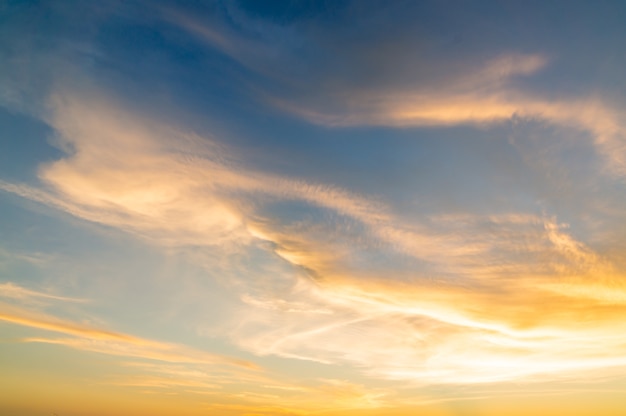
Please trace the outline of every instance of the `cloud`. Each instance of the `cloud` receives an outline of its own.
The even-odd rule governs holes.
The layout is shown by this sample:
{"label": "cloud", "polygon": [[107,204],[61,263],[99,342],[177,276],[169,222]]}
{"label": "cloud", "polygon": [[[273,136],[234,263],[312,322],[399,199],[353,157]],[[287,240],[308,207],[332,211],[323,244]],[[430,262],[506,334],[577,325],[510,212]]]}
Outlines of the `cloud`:
{"label": "cloud", "polygon": [[[414,383],[481,383],[520,379],[538,380],[623,365],[623,338],[617,334],[625,307],[619,284],[622,274],[612,263],[578,240],[554,217],[516,212],[498,215],[459,214],[414,218],[404,217],[385,201],[334,186],[247,168],[244,160],[214,138],[187,133],[150,117],[137,115],[121,103],[98,95],[65,92],[54,95],[47,120],[56,129],[58,145],[66,151],[66,157],[39,167],[40,187],[1,183],[4,190],[41,202],[80,218],[128,232],[158,246],[184,249],[198,247],[220,253],[245,255],[256,250],[276,269],[230,275],[229,287],[241,301],[216,331],[249,352],[335,364],[351,364],[372,377],[408,380]],[[176,345],[159,343],[46,318],[9,314],[4,319],[23,325],[64,333],[75,338],[29,338],[33,342],[56,343],[83,350],[173,363],[202,364],[220,360]],[[538,57],[493,63],[487,79],[534,71],[544,62]],[[277,203],[294,210],[292,220],[272,212]],[[198,326],[202,328],[201,318],[195,317]]]}
{"label": "cloud", "polygon": [[[555,219],[520,215],[488,218],[471,216],[438,219],[436,227],[454,235],[459,246],[464,241],[475,249],[440,256],[436,260],[435,274],[447,270],[450,274],[434,279],[416,269],[411,272],[393,265],[378,274],[353,267],[348,259],[358,248],[346,251],[349,241],[338,245],[335,239],[299,231],[299,237],[276,233],[272,238],[281,257],[309,271],[318,280],[301,279],[279,295],[267,290],[258,295],[244,295],[246,305],[237,316],[230,338],[242,347],[262,355],[275,354],[286,357],[312,360],[327,364],[344,362],[356,365],[373,377],[408,380],[417,383],[485,383],[510,380],[536,381],[580,376],[580,372],[592,372],[624,365],[624,338],[620,335],[621,317],[625,310],[623,276],[610,263],[576,240]],[[271,282],[261,282],[259,286],[272,287]]]}
{"label": "cloud", "polygon": [[485,63],[483,67],[464,75],[436,81],[423,80],[414,86],[382,89],[376,86],[344,91],[338,94],[326,90],[327,96],[318,103],[300,99],[287,99],[268,95],[266,99],[279,108],[317,124],[334,127],[367,125],[372,126],[407,127],[474,125],[482,126],[522,119],[550,123],[562,128],[580,130],[589,134],[596,149],[608,162],[608,171],[619,176],[626,174],[626,127],[622,121],[624,109],[594,94],[560,99],[550,98],[521,89],[513,82],[516,77],[533,75],[548,64],[548,60],[540,55],[505,54]]}
{"label": "cloud", "polygon": [[243,217],[250,217],[256,199],[271,197],[300,200],[364,221],[374,222],[386,217],[382,204],[338,188],[245,169],[213,140],[183,133],[153,120],[134,118],[116,104],[101,98],[89,98],[68,95],[53,97],[50,121],[58,133],[57,143],[68,152],[68,157],[42,166],[38,174],[49,189],[39,189],[28,185],[0,182],[0,187],[6,191],[55,207],[79,217],[146,236],[161,244],[220,245],[235,241],[248,242],[251,238]]}
{"label": "cloud", "polygon": [[59,296],[43,292],[36,291],[28,289],[11,282],[0,283],[0,297],[3,297],[11,299],[16,299],[25,302],[31,300],[48,300],[69,302],[84,303],[89,301],[87,299],[83,299]]}
{"label": "cloud", "polygon": [[[429,33],[422,33],[414,27],[415,22],[405,26],[387,16],[424,18],[422,10],[418,15],[411,7],[398,5],[388,8],[375,27],[361,28],[364,33],[372,33],[356,43],[353,31],[346,31],[339,22],[348,18],[352,24],[371,20],[375,6],[360,8],[355,5],[346,6],[339,15],[331,38],[302,21],[280,24],[250,14],[230,3],[227,8],[231,25],[225,25],[217,14],[205,19],[193,17],[182,9],[162,14],[165,20],[232,58],[251,71],[265,77],[264,85],[249,85],[259,100],[313,123],[333,127],[362,126],[415,127],[434,126],[445,127],[463,125],[483,126],[522,119],[551,124],[567,130],[574,129],[588,134],[595,149],[608,163],[608,172],[622,176],[626,173],[626,127],[622,121],[625,107],[593,91],[574,96],[569,93],[560,94],[530,87],[529,78],[540,79],[541,72],[554,64],[555,59],[544,53],[522,53],[505,49],[495,52],[492,46],[487,52],[481,42],[471,46],[478,49],[474,56],[460,53],[457,59],[432,52],[441,48],[441,40]],[[303,59],[313,60],[318,64],[313,72],[300,67]],[[281,38],[298,39],[291,43],[277,42]]]}
{"label": "cloud", "polygon": [[63,345],[80,350],[96,352],[111,355],[140,358],[173,363],[186,363],[235,366],[250,369],[258,369],[257,365],[246,361],[212,354],[175,344],[151,340],[75,322],[5,304],[0,304],[0,320],[13,324],[42,330],[60,333],[73,336],[73,338],[54,339],[39,337],[31,337],[23,339],[24,342],[33,342]]}
{"label": "cloud", "polygon": [[[578,130],[588,135],[595,149],[607,162],[607,173],[620,176],[626,175],[626,127],[622,121],[625,112],[624,107],[592,91],[578,96],[547,94],[519,81],[538,75],[555,62],[542,53],[528,54],[506,51],[475,54],[483,59],[463,57],[456,60],[432,55],[424,44],[419,53],[407,54],[405,48],[391,45],[403,45],[406,49],[415,48],[414,44],[404,45],[415,34],[401,30],[393,35],[378,34],[377,42],[386,39],[381,46],[373,42],[356,47],[349,35],[337,28],[336,38],[329,40],[301,22],[283,26],[251,17],[231,5],[229,11],[246,23],[237,30],[191,18],[180,12],[165,14],[165,19],[234,59],[248,69],[266,78],[266,84],[248,86],[260,101],[313,123],[331,127],[365,126],[414,127],[486,126],[521,120],[551,124],[565,130]],[[283,45],[272,38],[246,37],[241,31],[253,26],[260,33],[284,32],[291,38],[298,38],[297,45]],[[302,48],[323,65],[316,71],[306,71],[298,65]],[[285,67],[296,68],[289,72],[283,71]],[[426,44],[437,42],[433,39],[427,39]]]}
{"label": "cloud", "polygon": [[[316,298],[317,302],[333,310],[331,317],[284,311],[279,314],[256,308],[242,312],[240,325],[232,336],[238,345],[261,354],[275,354],[286,357],[307,359],[324,363],[350,363],[359,367],[372,377],[401,380],[419,384],[471,384],[513,380],[540,381],[579,377],[581,373],[624,366],[623,337],[616,335],[620,315],[624,313],[624,306],[613,306],[613,311],[602,308],[594,313],[594,302],[576,302],[580,310],[572,308],[572,300],[528,290],[518,296],[507,293],[496,295],[475,294],[468,290],[411,285],[402,285],[394,289],[391,283],[377,285],[353,284],[321,290],[322,299]],[[550,304],[554,314],[539,306],[534,313],[527,299],[532,299],[533,304]],[[581,327],[570,323],[584,316],[591,321]],[[301,303],[309,293],[301,292],[290,296]]]}
{"label": "cloud", "polygon": [[124,367],[132,371],[138,370],[140,375],[129,377],[114,377],[108,384],[139,388],[150,388],[161,394],[170,391],[183,391],[187,394],[209,397],[214,408],[222,408],[229,403],[235,402],[242,408],[253,408],[258,411],[265,407],[270,414],[275,414],[278,399],[282,408],[290,411],[317,412],[326,410],[379,408],[388,405],[386,399],[391,395],[390,391],[382,388],[374,388],[340,379],[314,378],[306,380],[292,380],[272,374],[257,372],[243,372],[207,371],[178,364],[156,364],[141,362],[124,362]]}

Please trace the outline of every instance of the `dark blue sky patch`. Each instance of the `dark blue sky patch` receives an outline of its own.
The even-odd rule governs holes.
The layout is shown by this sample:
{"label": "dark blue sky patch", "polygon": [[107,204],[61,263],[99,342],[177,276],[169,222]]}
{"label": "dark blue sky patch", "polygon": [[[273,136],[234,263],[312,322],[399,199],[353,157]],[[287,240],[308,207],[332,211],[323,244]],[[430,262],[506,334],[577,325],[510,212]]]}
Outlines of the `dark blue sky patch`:
{"label": "dark blue sky patch", "polygon": [[0,176],[22,182],[34,182],[38,176],[36,166],[59,159],[64,153],[50,144],[50,138],[54,132],[49,126],[37,120],[22,114],[17,114],[0,107]]}

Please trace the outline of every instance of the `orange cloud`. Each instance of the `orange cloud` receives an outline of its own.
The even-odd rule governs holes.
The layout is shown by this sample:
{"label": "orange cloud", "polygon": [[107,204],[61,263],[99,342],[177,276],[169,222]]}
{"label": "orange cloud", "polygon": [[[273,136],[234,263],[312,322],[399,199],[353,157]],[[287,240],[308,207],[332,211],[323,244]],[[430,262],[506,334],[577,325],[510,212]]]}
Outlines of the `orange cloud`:
{"label": "orange cloud", "polygon": [[426,82],[396,90],[367,90],[349,91],[336,95],[329,91],[328,99],[344,109],[327,112],[328,106],[307,105],[306,100],[291,101],[275,97],[265,97],[269,102],[283,110],[297,115],[314,123],[330,126],[374,125],[399,127],[474,125],[487,125],[517,118],[545,121],[563,128],[581,130],[589,134],[597,151],[608,163],[609,172],[621,176],[626,175],[626,126],[623,121],[625,110],[600,97],[589,96],[560,99],[547,98],[517,89],[512,81],[516,76],[529,76],[544,68],[549,61],[541,55],[506,54],[485,63],[483,67],[464,76],[434,83]]}
{"label": "orange cloud", "polygon": [[[45,190],[0,182],[3,189],[62,210],[80,218],[125,230],[160,246],[220,248],[226,252],[241,252],[254,245],[276,255],[281,265],[293,266],[235,285],[242,302],[239,311],[223,323],[227,335],[237,345],[251,352],[329,363],[350,363],[372,376],[424,383],[477,383],[521,379],[542,379],[623,364],[622,336],[613,336],[625,304],[617,283],[624,275],[609,261],[575,238],[553,217],[523,214],[442,216],[407,222],[382,201],[340,188],[248,169],[222,145],[135,115],[101,98],[66,95],[54,99],[51,120],[68,155],[39,169]],[[63,339],[34,338],[30,341],[62,344],[74,348],[130,357],[148,357],[165,362],[206,363],[216,358],[168,344],[158,343],[46,318],[7,314],[4,318],[18,324],[68,334],[77,338]],[[260,213],[266,199],[294,200],[327,210],[345,222],[287,224]],[[481,83],[505,83],[509,77],[538,70],[544,62],[536,58],[513,58],[492,64]],[[384,252],[403,260],[396,265],[384,263],[376,270],[358,264],[357,259]],[[471,115],[453,116],[454,120],[477,119]],[[537,106],[548,113],[555,108]],[[271,291],[280,286],[280,297]]]}
{"label": "orange cloud", "polygon": [[77,323],[3,304],[0,304],[0,320],[14,324],[73,336],[76,338],[56,339],[33,337],[24,339],[25,342],[37,342],[63,345],[81,350],[90,351],[113,355],[150,359],[164,362],[227,365],[237,366],[249,369],[258,369],[257,365],[247,361],[216,355],[174,344],[141,338],[126,334]]}

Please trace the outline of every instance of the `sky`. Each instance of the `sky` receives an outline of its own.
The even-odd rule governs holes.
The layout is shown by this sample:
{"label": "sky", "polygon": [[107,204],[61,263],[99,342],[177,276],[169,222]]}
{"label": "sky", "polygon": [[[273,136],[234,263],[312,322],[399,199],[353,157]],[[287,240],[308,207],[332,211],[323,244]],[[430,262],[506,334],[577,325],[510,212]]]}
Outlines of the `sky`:
{"label": "sky", "polygon": [[87,1],[0,0],[0,413],[21,416],[204,415],[227,416],[370,416],[623,415],[626,411],[626,58],[626,3],[622,1],[461,1],[291,0]]}

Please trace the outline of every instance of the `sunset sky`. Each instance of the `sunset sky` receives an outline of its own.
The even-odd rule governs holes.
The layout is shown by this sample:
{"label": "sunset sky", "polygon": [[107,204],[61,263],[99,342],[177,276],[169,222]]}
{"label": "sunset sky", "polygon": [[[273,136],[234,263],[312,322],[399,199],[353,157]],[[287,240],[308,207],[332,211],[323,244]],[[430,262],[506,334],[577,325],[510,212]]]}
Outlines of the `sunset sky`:
{"label": "sunset sky", "polygon": [[626,1],[490,1],[258,0],[172,1],[152,0],[60,1],[0,0],[0,414],[15,416],[313,416],[419,416],[625,415],[626,407]]}

